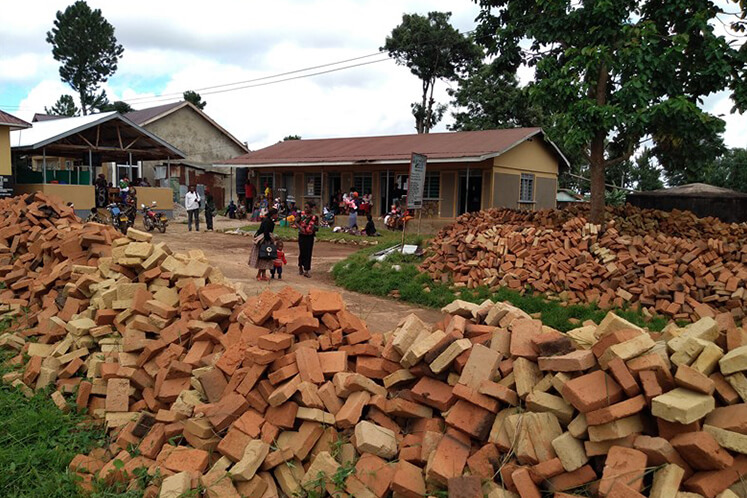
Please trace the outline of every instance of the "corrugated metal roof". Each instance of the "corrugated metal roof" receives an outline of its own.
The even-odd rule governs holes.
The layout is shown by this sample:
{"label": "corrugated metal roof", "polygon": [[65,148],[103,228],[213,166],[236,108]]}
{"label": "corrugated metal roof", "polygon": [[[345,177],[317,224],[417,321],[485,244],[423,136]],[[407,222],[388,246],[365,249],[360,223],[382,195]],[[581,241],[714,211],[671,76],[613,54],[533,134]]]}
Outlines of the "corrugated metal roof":
{"label": "corrugated metal roof", "polygon": [[[326,164],[347,164],[373,162],[394,163],[409,162],[413,152],[427,155],[429,161],[446,161],[451,160],[478,161],[501,154],[535,135],[545,136],[540,128],[514,128],[510,129],[441,133],[324,139],[289,140],[225,161],[219,165],[240,166]],[[567,162],[555,145],[545,138],[555,149],[564,162]]]}
{"label": "corrugated metal roof", "polygon": [[182,101],[173,103],[165,104],[144,109],[132,111],[124,115],[126,117],[137,124],[142,126],[142,125],[163,114],[175,108],[183,106],[186,102]]}
{"label": "corrugated metal roof", "polygon": [[744,193],[703,183],[692,183],[679,186],[649,191],[637,192],[629,195],[650,197],[651,196],[667,196],[690,197],[747,197],[747,193]]}
{"label": "corrugated metal roof", "polygon": [[32,125],[29,123],[1,110],[0,111],[0,126],[8,126],[12,129],[30,128]]}
{"label": "corrugated metal roof", "polygon": [[35,123],[33,127],[27,130],[20,130],[11,132],[11,147],[33,147],[54,138],[71,133],[81,128],[85,128],[89,125],[98,121],[105,121],[117,112],[111,111],[111,112],[92,114],[84,116],[70,117],[62,119],[48,120]]}

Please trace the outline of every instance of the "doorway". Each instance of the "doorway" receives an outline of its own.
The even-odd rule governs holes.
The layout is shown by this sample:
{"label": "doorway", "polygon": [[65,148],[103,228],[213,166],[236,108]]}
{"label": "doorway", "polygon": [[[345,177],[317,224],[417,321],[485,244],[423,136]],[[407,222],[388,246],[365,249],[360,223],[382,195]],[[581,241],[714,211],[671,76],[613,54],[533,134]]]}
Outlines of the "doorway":
{"label": "doorway", "polygon": [[337,202],[332,202],[338,192],[341,192],[342,187],[341,174],[339,173],[327,173],[327,182],[328,192],[330,207],[336,214],[339,209]]}
{"label": "doorway", "polygon": [[464,214],[466,212],[473,212],[481,210],[482,184],[482,174],[480,170],[461,171],[459,177],[459,184],[458,207],[457,211],[458,215]]}
{"label": "doorway", "polygon": [[381,203],[380,214],[385,215],[389,212],[391,205],[398,201],[404,210],[407,202],[408,182],[409,175],[390,171],[381,173]]}

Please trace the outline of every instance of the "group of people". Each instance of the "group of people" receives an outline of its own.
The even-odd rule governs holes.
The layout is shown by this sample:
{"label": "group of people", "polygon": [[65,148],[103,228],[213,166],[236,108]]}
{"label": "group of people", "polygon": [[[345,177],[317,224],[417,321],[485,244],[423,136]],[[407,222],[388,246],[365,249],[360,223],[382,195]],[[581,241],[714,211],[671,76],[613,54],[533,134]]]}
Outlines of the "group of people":
{"label": "group of people", "polygon": [[[253,244],[249,258],[249,265],[257,270],[257,281],[267,281],[276,276],[282,280],[283,267],[287,262],[283,248],[283,243],[274,234],[275,223],[278,219],[279,211],[275,207],[271,207],[263,218],[258,229],[255,233]],[[295,217],[293,226],[298,229],[298,244],[299,250],[298,263],[299,275],[310,278],[312,256],[315,237],[320,225],[319,217],[313,213],[314,206],[313,202],[306,202],[303,210]],[[269,269],[271,277],[266,276]]]}
{"label": "group of people", "polygon": [[[199,213],[202,206],[203,199],[196,190],[195,185],[188,185],[188,191],[185,195],[185,207],[188,217],[188,230],[192,232],[192,225],[194,221],[196,231],[200,232],[200,224]],[[213,231],[213,218],[216,212],[216,208],[214,198],[207,186],[205,189],[205,204],[204,209],[207,231]]]}

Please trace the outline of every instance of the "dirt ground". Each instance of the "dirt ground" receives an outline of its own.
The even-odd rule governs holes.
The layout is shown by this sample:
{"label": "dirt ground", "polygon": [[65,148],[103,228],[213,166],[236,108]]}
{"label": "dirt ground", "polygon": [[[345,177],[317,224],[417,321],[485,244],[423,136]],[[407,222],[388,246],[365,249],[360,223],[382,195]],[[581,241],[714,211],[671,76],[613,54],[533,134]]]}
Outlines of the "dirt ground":
{"label": "dirt ground", "polygon": [[[210,263],[218,267],[230,280],[242,283],[247,294],[258,294],[268,288],[278,290],[286,285],[290,285],[304,293],[311,289],[331,290],[341,292],[349,310],[367,321],[370,330],[374,332],[383,332],[393,329],[402,318],[411,313],[415,313],[429,324],[441,320],[442,314],[436,310],[422,308],[388,299],[343,290],[335,285],[331,275],[331,268],[337,262],[354,252],[359,248],[325,242],[317,242],[314,247],[312,266],[312,279],[298,275],[297,264],[298,247],[295,242],[287,242],[284,249],[288,263],[284,268],[283,279],[266,282],[256,282],[256,271],[247,265],[251,241],[251,237],[215,232],[205,232],[202,222],[200,232],[188,232],[186,224],[176,222],[169,225],[165,234],[154,232],[154,242],[166,242],[174,252],[184,252],[195,249],[202,250]],[[215,226],[217,230],[232,228],[246,224],[226,219],[217,219]],[[143,229],[139,217],[134,228]]]}

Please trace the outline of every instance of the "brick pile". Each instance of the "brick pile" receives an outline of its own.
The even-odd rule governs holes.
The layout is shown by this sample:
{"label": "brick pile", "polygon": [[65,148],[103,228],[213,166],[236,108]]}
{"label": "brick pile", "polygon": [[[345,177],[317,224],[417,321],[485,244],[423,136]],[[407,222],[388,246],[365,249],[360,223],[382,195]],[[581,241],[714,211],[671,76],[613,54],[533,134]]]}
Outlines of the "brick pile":
{"label": "brick pile", "polygon": [[[37,309],[44,297],[24,287],[5,291],[2,298],[24,301],[25,318],[0,337],[0,346],[19,352],[11,361],[23,368],[2,378],[27,394],[47,388],[60,410],[86,410],[94,419],[106,423],[111,437],[107,446],[75,457],[69,466],[87,488],[95,478],[137,486],[142,482],[138,468],[155,477],[145,490],[145,497],[178,497],[198,490],[208,497],[348,496],[370,498],[423,496],[448,492],[448,497],[535,498],[550,492],[561,498],[586,496],[680,498],[745,496],[742,477],[747,471],[747,336],[727,312],[703,318],[683,329],[671,324],[660,334],[649,333],[610,313],[599,325],[588,323],[563,335],[508,304],[452,302],[441,321],[429,326],[413,314],[402,319],[395,331],[371,334],[364,321],[349,312],[339,294],[315,290],[304,296],[289,287],[248,297],[206,262],[200,253],[174,254],[164,244],[151,244],[150,235],[131,229],[127,238],[113,239],[108,256],[104,252],[54,279],[45,290],[58,296]],[[64,260],[52,241],[35,271],[43,275]],[[24,258],[17,244],[11,261]]]}
{"label": "brick pile", "polygon": [[523,292],[527,290],[559,298],[570,303],[596,303],[604,309],[628,306],[640,307],[648,314],[664,315],[674,319],[692,321],[724,311],[730,311],[738,321],[742,319],[747,301],[747,229],[746,225],[729,225],[710,219],[699,219],[690,213],[670,213],[627,207],[610,210],[610,221],[602,228],[588,223],[583,216],[574,216],[580,209],[530,212],[494,209],[463,215],[453,224],[441,230],[430,246],[430,256],[420,265],[435,281],[452,282],[455,287],[475,288],[484,285],[492,288],[507,287]]}

